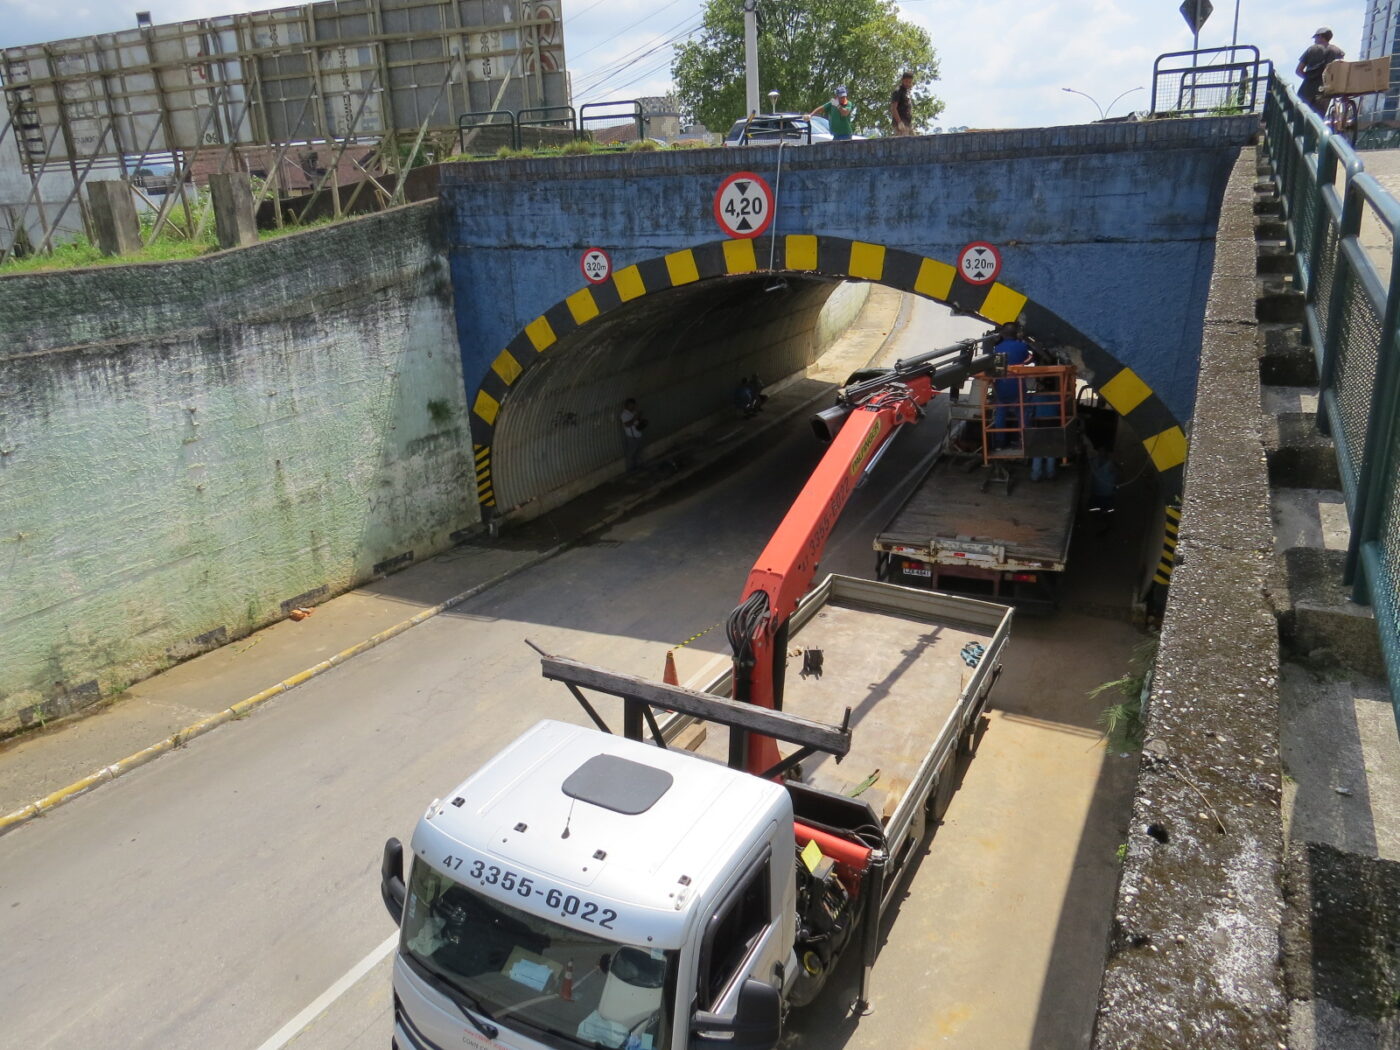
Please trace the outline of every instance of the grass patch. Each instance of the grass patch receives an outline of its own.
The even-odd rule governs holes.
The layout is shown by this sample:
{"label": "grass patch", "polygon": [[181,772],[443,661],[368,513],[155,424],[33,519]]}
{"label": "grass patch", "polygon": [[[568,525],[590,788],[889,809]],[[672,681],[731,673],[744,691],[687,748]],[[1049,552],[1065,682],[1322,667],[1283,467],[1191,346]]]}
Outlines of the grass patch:
{"label": "grass patch", "polygon": [[[162,234],[137,252],[119,256],[105,255],[85,237],[55,246],[51,253],[36,253],[20,258],[9,258],[0,269],[0,276],[58,271],[90,267],[140,263],[180,261],[199,257],[220,250],[211,215],[197,237],[184,236],[166,224]],[[330,216],[305,223],[289,223],[280,229],[259,230],[259,240],[264,241],[326,226],[342,221]],[[154,215],[142,216],[142,241],[149,237]],[[199,222],[199,213],[195,209],[195,223]]]}

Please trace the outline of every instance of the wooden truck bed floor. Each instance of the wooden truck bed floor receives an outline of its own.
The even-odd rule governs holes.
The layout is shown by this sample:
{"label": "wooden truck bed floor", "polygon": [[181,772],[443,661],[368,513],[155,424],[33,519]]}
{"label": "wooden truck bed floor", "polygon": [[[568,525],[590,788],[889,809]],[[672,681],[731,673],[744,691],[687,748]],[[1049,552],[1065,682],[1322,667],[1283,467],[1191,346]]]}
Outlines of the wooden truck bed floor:
{"label": "wooden truck bed floor", "polygon": [[1063,561],[1067,555],[1069,528],[1077,508],[1080,485],[1077,467],[1061,467],[1054,480],[1033,482],[1021,476],[1007,494],[1001,485],[989,484],[984,492],[980,485],[983,467],[968,473],[963,462],[943,458],[929,472],[879,537],[881,546],[900,544],[923,550],[934,537],[947,541],[960,538],[976,542],[1002,544],[1009,552],[1028,559]]}
{"label": "wooden truck bed floor", "polygon": [[[987,647],[994,633],[972,625],[935,623],[837,600],[828,601],[789,641],[784,711],[835,726],[841,723],[847,706],[852,710],[852,750],[838,765],[833,756],[818,754],[803,762],[803,782],[824,790],[848,796],[878,769],[878,779],[859,796],[887,818],[947,723],[958,709],[965,684],[975,670],[960,654],[974,643]],[[708,733],[700,753],[724,762],[729,733],[719,726]],[[822,649],[824,660],[822,676],[801,676],[802,649]],[[792,747],[780,745],[786,755]]]}

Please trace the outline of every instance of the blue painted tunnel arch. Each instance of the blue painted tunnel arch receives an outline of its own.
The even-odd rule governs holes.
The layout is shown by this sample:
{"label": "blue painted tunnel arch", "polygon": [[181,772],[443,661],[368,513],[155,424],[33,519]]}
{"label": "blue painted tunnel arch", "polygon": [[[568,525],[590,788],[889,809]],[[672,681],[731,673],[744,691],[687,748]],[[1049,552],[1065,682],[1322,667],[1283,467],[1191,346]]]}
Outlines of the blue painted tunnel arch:
{"label": "blue painted tunnel arch", "polygon": [[581,287],[525,325],[492,362],[480,380],[470,403],[478,497],[484,518],[495,512],[494,448],[497,422],[517,383],[567,337],[592,322],[647,295],[698,284],[703,281],[756,274],[798,274],[878,283],[926,298],[995,324],[1017,321],[1043,342],[1067,350],[1075,359],[1084,380],[1097,389],[1138,435],[1159,475],[1161,493],[1166,509],[1166,532],[1156,582],[1166,584],[1170,577],[1187,445],[1185,430],[1165,403],[1139,375],[1051,311],[999,280],[984,285],[967,282],[949,262],[869,242],[811,234],[790,234],[769,238],[721,240],[647,259],[621,269],[603,283]]}
{"label": "blue painted tunnel arch", "polygon": [[[1179,492],[1187,441],[1179,423],[1191,415],[1220,201],[1239,150],[1257,131],[1257,120],[1248,116],[885,139],[788,149],[706,149],[446,165],[440,183],[444,248],[450,263],[462,367],[486,509],[492,510],[492,446],[502,405],[549,356],[548,348],[593,324],[641,296],[772,269],[828,280],[854,278],[906,289],[993,320],[1008,314],[1013,300],[1031,332],[1078,350],[1085,372],[1146,441],[1167,493]],[[775,190],[773,225],[756,241],[720,241],[712,206],[719,186],[740,170],[760,174]],[[1002,286],[970,286],[954,275],[945,292],[920,287],[920,275],[946,275],[962,246],[974,240],[996,244],[1003,257]],[[617,272],[601,285],[584,288],[579,257],[593,245],[610,252]]]}

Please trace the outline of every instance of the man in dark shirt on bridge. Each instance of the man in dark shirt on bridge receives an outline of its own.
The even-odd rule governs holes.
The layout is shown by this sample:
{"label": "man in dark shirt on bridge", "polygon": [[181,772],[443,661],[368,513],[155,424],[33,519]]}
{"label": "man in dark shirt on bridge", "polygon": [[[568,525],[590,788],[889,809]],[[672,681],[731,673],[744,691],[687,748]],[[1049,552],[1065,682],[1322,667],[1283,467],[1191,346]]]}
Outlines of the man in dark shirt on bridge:
{"label": "man in dark shirt on bridge", "polygon": [[1299,97],[1317,113],[1323,115],[1326,109],[1326,101],[1322,96],[1323,74],[1327,65],[1344,57],[1343,50],[1331,43],[1333,34],[1329,28],[1321,27],[1314,33],[1312,45],[1307,48],[1300,58],[1296,74],[1303,78],[1298,90]]}
{"label": "man in dark shirt on bridge", "polygon": [[890,102],[890,110],[895,136],[912,136],[912,104],[911,93],[914,80],[913,72],[904,71],[899,84],[892,94]]}

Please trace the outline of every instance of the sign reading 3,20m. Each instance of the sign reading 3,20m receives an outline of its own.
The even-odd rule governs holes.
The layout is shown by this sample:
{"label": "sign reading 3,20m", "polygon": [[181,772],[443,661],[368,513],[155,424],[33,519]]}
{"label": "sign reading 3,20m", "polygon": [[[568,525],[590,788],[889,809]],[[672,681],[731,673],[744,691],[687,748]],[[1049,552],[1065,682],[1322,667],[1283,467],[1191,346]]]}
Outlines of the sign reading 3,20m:
{"label": "sign reading 3,20m", "polygon": [[736,238],[753,238],[762,234],[772,222],[774,211],[774,197],[771,188],[761,177],[749,172],[740,172],[727,177],[720,185],[714,197],[714,214],[717,222],[727,235]]}

